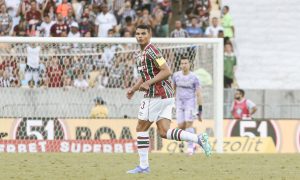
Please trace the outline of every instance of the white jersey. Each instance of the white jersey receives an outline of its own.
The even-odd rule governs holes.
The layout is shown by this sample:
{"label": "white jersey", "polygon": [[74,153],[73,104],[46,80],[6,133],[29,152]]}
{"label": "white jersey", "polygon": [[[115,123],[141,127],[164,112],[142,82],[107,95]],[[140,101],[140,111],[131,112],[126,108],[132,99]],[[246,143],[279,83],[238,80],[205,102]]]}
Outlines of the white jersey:
{"label": "white jersey", "polygon": [[27,46],[27,65],[31,67],[36,69],[39,68],[40,54],[40,48],[39,46],[35,47],[33,47]]}

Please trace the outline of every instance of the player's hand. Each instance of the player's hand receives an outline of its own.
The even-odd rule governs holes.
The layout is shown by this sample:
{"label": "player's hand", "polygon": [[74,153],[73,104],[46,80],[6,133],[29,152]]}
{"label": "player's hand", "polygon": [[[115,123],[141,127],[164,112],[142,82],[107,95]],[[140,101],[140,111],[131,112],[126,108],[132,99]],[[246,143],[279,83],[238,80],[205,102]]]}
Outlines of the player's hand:
{"label": "player's hand", "polygon": [[131,99],[135,92],[136,91],[134,91],[131,89],[128,90],[126,95],[128,99]]}
{"label": "player's hand", "polygon": [[140,91],[148,91],[150,87],[150,85],[147,81],[143,83],[142,83],[139,88]]}
{"label": "player's hand", "polygon": [[198,111],[197,116],[199,121],[202,122],[202,105],[199,105],[198,107]]}
{"label": "player's hand", "polygon": [[197,115],[198,121],[202,122],[202,113],[198,112]]}

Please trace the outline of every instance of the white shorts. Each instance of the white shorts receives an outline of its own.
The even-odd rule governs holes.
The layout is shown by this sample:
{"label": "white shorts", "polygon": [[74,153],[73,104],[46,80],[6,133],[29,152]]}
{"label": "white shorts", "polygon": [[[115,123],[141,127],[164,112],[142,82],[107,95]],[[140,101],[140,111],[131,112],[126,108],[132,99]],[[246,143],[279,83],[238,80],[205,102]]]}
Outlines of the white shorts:
{"label": "white shorts", "polygon": [[139,107],[138,119],[143,120],[148,120],[151,122],[155,122],[159,120],[164,118],[172,120],[172,110],[175,105],[175,101],[174,98],[168,98],[164,99],[158,98],[144,98],[141,102],[140,109]]}
{"label": "white shorts", "polygon": [[181,124],[185,122],[193,122],[196,118],[196,113],[195,109],[190,109],[192,108],[187,109],[177,108],[176,111],[176,118],[177,124]]}

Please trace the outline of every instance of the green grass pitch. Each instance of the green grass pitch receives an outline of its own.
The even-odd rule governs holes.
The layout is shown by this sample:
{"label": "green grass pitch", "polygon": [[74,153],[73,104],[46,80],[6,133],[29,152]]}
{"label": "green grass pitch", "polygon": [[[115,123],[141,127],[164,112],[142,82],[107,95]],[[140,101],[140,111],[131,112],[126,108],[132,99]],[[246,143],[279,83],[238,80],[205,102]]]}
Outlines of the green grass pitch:
{"label": "green grass pitch", "polygon": [[1,171],[0,179],[78,179],[82,180],[91,179],[99,180],[100,179],[114,179],[118,180],[129,179],[158,179],[169,180],[182,179],[186,180],[191,179],[218,179],[222,180],[226,179],[230,179],[234,180],[239,179],[243,180],[248,179],[254,180],[261,179],[296,179],[300,179],[300,154],[250,154],[218,155],[214,153],[212,157],[207,158],[202,154],[198,154],[190,157],[183,154],[161,154],[149,153],[150,160],[151,174],[145,174],[132,175],[124,173],[128,170],[135,167],[138,161],[138,154],[63,154],[49,153],[47,154],[0,154],[0,165]]}

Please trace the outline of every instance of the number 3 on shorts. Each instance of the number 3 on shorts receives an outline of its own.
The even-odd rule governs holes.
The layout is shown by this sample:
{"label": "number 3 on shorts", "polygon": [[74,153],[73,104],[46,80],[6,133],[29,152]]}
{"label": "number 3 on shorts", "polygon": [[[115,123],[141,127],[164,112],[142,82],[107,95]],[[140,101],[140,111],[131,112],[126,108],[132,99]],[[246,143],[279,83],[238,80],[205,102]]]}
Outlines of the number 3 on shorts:
{"label": "number 3 on shorts", "polygon": [[140,108],[143,109],[144,109],[145,105],[145,101],[144,100],[141,104]]}

